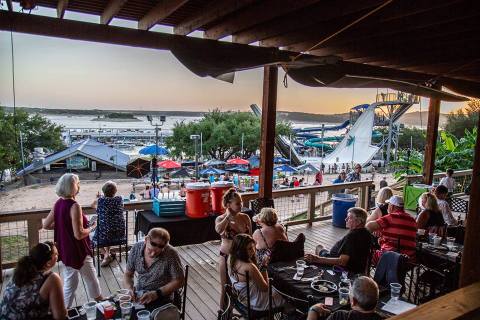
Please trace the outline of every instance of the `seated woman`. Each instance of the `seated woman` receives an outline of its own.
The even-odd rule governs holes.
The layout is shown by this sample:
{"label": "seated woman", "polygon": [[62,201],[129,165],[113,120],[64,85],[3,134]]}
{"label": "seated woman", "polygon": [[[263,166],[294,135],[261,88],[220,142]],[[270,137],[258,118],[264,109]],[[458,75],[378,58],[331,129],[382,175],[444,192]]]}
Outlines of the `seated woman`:
{"label": "seated woman", "polygon": [[[95,245],[113,244],[125,239],[125,221],[123,213],[123,201],[121,196],[115,196],[117,189],[116,184],[112,181],[108,181],[102,186],[102,191],[104,195],[95,200],[92,205],[96,210],[98,217],[98,223],[92,239]],[[101,266],[104,267],[108,266],[115,258],[115,254],[110,253],[110,246],[106,246],[101,249],[104,256]]]}
{"label": "seated woman", "polygon": [[256,254],[258,265],[266,265],[270,259],[273,246],[277,240],[288,240],[285,229],[282,225],[278,223],[278,218],[275,209],[271,208],[263,208],[259,214],[254,217],[254,221],[261,227],[253,233],[253,238],[256,243]]}
{"label": "seated woman", "polygon": [[443,236],[445,232],[445,222],[443,218],[442,213],[439,208],[436,196],[431,193],[425,192],[420,197],[423,210],[421,211],[416,220],[417,224],[417,229],[426,229],[430,233],[434,233],[439,236]]}
{"label": "seated woman", "polygon": [[367,219],[367,223],[371,221],[375,221],[380,218],[388,214],[388,204],[386,201],[392,197],[393,193],[392,189],[388,187],[385,187],[380,189],[375,199],[376,207],[373,211],[368,217]]}
{"label": "seated woman", "polygon": [[[246,273],[249,272],[250,305],[251,309],[258,311],[263,311],[268,310],[269,303],[268,284],[269,279],[265,265],[260,266],[260,270],[257,266],[255,250],[255,242],[251,236],[246,234],[239,234],[234,237],[229,258],[229,277],[233,287],[238,293],[239,299],[246,307],[247,303],[246,299],[247,295]],[[285,303],[282,297],[273,289],[272,296],[272,308],[282,307]]]}
{"label": "seated woman", "polygon": [[62,282],[58,274],[51,271],[57,262],[58,252],[52,241],[38,244],[31,249],[28,256],[22,257],[18,262],[11,281],[6,287],[4,296],[0,306],[0,319],[13,319],[17,320],[24,319],[65,319],[67,315],[67,311],[64,303]]}

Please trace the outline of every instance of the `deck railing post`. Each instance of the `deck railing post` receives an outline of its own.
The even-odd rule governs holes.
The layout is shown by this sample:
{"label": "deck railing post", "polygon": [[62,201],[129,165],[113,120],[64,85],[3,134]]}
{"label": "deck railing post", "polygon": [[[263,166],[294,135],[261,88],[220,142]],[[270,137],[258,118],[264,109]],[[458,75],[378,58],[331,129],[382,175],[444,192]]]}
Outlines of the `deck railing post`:
{"label": "deck railing post", "polygon": [[308,214],[307,212],[308,218],[308,222],[309,226],[312,226],[315,215],[316,197],[316,192],[310,192],[308,210]]}
{"label": "deck railing post", "polygon": [[28,235],[28,239],[29,249],[30,249],[39,243],[39,229],[40,231],[42,225],[41,222],[43,220],[36,218],[32,218],[27,220]]}

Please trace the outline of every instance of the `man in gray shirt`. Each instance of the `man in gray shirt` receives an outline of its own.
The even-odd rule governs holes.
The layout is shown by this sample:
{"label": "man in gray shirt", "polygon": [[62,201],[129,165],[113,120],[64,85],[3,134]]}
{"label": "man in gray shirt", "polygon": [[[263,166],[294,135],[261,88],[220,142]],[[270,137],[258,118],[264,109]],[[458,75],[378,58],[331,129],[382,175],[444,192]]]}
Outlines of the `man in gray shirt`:
{"label": "man in gray shirt", "polygon": [[[177,251],[169,244],[170,236],[167,230],[160,228],[153,228],[149,232],[144,241],[137,242],[130,250],[128,261],[124,275],[124,286],[131,291],[132,298],[140,303],[145,305],[147,309],[154,309],[173,300],[173,293],[182,287],[184,280],[184,271]],[[137,282],[134,289],[134,278],[135,272],[137,275]]]}

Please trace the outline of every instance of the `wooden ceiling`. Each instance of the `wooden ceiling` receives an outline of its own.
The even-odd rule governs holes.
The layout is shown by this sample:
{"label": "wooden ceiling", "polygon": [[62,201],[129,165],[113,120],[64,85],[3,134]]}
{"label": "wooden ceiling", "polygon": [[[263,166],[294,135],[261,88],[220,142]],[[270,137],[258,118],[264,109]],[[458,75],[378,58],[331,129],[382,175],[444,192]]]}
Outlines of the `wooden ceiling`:
{"label": "wooden ceiling", "polygon": [[480,5],[477,0],[268,0],[83,0],[36,0],[37,5],[57,9],[58,17],[62,18],[69,11],[91,14],[99,17],[99,23],[108,24],[115,18],[136,21],[139,29],[148,30],[157,24],[172,26],[175,34],[187,35],[196,30],[204,31],[204,38],[217,40],[232,35],[232,41],[243,44],[251,44],[258,41],[260,46],[273,47],[322,56],[335,55],[349,61],[437,75],[480,82]]}

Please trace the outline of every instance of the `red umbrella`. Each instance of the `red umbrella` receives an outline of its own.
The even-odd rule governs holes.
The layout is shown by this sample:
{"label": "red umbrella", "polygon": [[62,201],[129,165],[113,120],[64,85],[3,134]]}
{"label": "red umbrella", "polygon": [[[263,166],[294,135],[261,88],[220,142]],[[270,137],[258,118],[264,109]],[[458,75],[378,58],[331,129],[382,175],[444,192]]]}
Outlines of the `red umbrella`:
{"label": "red umbrella", "polygon": [[165,160],[160,162],[159,163],[158,161],[157,166],[160,167],[167,169],[173,169],[180,168],[181,166],[181,164],[172,160]]}
{"label": "red umbrella", "polygon": [[239,158],[236,158],[228,160],[227,161],[228,164],[241,165],[249,165],[249,161],[247,160],[246,160]]}

